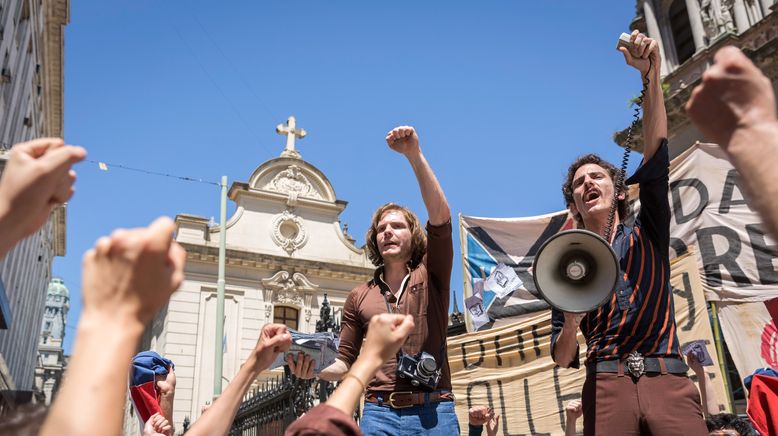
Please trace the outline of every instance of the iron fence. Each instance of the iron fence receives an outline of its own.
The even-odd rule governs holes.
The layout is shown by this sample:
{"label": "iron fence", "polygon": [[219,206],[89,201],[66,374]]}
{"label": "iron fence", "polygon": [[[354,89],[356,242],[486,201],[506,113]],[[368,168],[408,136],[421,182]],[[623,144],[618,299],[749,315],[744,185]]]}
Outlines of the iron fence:
{"label": "iron fence", "polygon": [[239,408],[230,430],[230,436],[270,436],[283,435],[286,428],[297,418],[313,407],[314,399],[311,380],[300,380],[287,373],[284,377],[265,382],[261,387],[250,392],[244,399]]}

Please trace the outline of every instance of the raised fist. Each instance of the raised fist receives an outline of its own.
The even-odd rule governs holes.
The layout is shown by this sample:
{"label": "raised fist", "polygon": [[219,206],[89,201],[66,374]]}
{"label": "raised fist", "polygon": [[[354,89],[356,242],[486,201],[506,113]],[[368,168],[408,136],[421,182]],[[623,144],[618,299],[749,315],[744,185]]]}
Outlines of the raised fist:
{"label": "raised fist", "polygon": [[770,81],[739,49],[730,46],[720,49],[715,56],[715,63],[702,75],[702,83],[695,88],[685,107],[686,113],[707,139],[718,144],[727,151],[732,134],[738,129],[755,127],[776,122],[776,104],[773,89]]}
{"label": "raised fist", "polygon": [[649,72],[654,73],[659,73],[661,58],[659,54],[659,47],[657,41],[641,33],[635,29],[630,36],[631,48],[622,47],[618,48],[624,56],[626,63],[640,71],[641,76],[645,77]]}
{"label": "raised fist", "polygon": [[419,140],[416,132],[414,128],[410,126],[400,126],[391,130],[387,135],[385,139],[392,150],[407,156],[410,154],[415,153],[419,151]]}

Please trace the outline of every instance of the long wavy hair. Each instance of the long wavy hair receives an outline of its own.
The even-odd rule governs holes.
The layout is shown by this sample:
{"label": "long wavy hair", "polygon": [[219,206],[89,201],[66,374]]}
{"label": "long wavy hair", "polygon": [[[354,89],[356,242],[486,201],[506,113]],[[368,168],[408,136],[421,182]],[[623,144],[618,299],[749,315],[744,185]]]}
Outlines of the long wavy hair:
{"label": "long wavy hair", "polygon": [[[617,180],[619,173],[619,169],[609,162],[604,160],[599,156],[595,154],[587,154],[579,157],[569,166],[565,181],[562,186],[562,190],[566,207],[569,208],[570,204],[574,204],[573,191],[573,179],[577,170],[582,166],[588,164],[595,164],[606,170],[614,185],[614,191],[618,189]],[[628,218],[631,212],[628,199],[625,190],[625,199],[618,199],[617,209],[618,217],[622,222]],[[580,227],[584,225],[580,213],[576,213],[573,217],[576,223]]]}
{"label": "long wavy hair", "polygon": [[396,210],[400,211],[407,221],[411,235],[411,257],[409,263],[410,268],[415,268],[422,260],[427,248],[427,240],[425,232],[417,216],[406,207],[393,203],[388,203],[379,207],[373,215],[371,225],[366,234],[366,247],[369,260],[376,266],[382,265],[384,261],[378,248],[377,237],[378,232],[377,227],[380,220],[387,211]]}

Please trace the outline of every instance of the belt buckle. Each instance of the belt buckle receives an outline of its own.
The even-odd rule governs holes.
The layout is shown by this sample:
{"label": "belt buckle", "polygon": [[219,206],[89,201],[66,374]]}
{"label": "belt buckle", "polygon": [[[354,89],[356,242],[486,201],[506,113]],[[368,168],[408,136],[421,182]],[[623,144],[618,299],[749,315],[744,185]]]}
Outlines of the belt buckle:
{"label": "belt buckle", "polygon": [[645,364],[644,357],[638,351],[634,351],[628,355],[624,362],[627,370],[635,379],[639,379],[645,372]]}
{"label": "belt buckle", "polygon": [[402,391],[400,392],[393,392],[389,395],[387,403],[393,408],[395,409],[399,409],[408,408],[413,406],[412,402],[411,400],[411,404],[400,406],[395,405],[394,402],[394,396],[397,395],[407,394],[410,395],[414,393],[410,391]]}

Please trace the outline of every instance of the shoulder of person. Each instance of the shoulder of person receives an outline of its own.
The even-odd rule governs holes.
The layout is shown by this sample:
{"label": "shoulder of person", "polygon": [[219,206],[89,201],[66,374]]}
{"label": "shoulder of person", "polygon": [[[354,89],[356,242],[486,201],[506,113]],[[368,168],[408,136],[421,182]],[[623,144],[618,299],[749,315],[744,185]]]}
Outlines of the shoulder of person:
{"label": "shoulder of person", "polygon": [[353,288],[349,293],[347,297],[349,299],[354,299],[355,303],[361,301],[368,292],[373,288],[378,286],[372,278],[368,281],[360,284]]}

